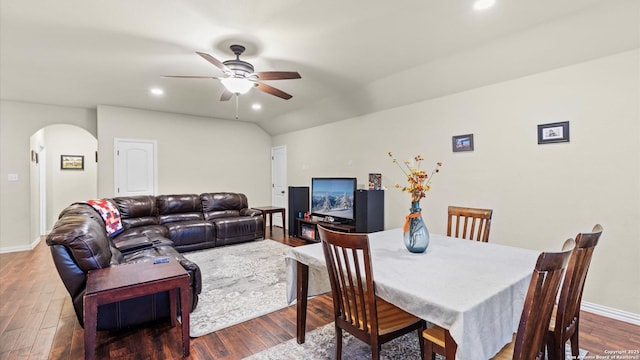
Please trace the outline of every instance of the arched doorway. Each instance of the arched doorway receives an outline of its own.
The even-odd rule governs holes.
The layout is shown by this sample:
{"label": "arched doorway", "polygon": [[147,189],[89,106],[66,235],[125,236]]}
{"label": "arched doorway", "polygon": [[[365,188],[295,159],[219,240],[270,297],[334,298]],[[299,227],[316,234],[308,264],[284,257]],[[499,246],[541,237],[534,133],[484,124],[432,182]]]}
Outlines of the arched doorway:
{"label": "arched doorway", "polygon": [[[41,128],[30,137],[30,147],[32,151],[30,172],[31,216],[30,226],[32,238],[44,235],[52,228],[61,210],[72,203],[97,197],[97,140],[91,133],[77,126],[62,124],[57,124]],[[73,156],[83,160],[73,169],[64,169],[62,165],[62,156]]]}

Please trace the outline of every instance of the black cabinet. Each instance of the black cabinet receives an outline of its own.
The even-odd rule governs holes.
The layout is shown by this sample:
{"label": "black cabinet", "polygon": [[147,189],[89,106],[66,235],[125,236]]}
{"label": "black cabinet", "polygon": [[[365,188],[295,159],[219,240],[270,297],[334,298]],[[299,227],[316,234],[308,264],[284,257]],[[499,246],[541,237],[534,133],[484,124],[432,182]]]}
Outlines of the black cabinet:
{"label": "black cabinet", "polygon": [[330,223],[323,221],[308,219],[300,218],[296,219],[298,227],[297,231],[299,235],[297,237],[307,240],[314,241],[320,241],[319,234],[317,230],[318,224],[328,229],[341,232],[355,232],[355,226],[347,224]]}
{"label": "black cabinet", "polygon": [[308,240],[318,240],[317,229],[317,225],[323,225],[333,230],[347,232],[370,233],[384,230],[384,190],[357,190],[355,193],[354,204],[354,213],[355,217],[354,221],[349,224],[344,224],[328,223],[323,221],[300,218],[300,214],[309,211],[310,207],[309,187],[289,187],[289,235]]}
{"label": "black cabinet", "polygon": [[370,233],[384,230],[384,190],[357,190],[355,193],[355,231],[359,233]]}
{"label": "black cabinet", "polygon": [[288,221],[288,229],[289,235],[299,237],[298,226],[296,226],[295,219],[303,217],[299,215],[308,212],[310,208],[309,202],[310,200],[309,187],[302,187],[288,186],[288,208],[289,212]]}

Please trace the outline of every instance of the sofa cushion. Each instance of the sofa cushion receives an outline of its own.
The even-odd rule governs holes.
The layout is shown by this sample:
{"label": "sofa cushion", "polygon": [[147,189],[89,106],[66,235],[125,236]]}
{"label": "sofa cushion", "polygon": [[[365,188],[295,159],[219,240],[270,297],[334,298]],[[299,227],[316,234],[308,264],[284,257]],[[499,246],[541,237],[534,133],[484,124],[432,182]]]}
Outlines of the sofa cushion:
{"label": "sofa cushion", "polygon": [[248,208],[248,202],[246,196],[240,193],[218,192],[220,193],[204,193],[200,195],[204,216],[206,220],[211,220],[219,218],[240,216],[240,212],[244,209]]}
{"label": "sofa cushion", "polygon": [[236,217],[240,216],[240,212],[237,210],[223,210],[219,211],[212,211],[204,213],[204,216],[205,220],[213,220],[223,218],[229,218]]}
{"label": "sofa cushion", "polygon": [[112,200],[116,205],[120,213],[122,222],[125,229],[129,229],[143,226],[156,225],[158,224],[158,220],[157,216],[158,212],[156,201],[154,196],[142,195],[144,196],[117,197]]}
{"label": "sofa cushion", "polygon": [[216,237],[216,246],[220,246],[253,240],[263,236],[263,218],[260,216],[251,217],[246,216],[242,217],[219,218],[212,221],[215,225]]}
{"label": "sofa cushion", "polygon": [[202,208],[199,196],[194,194],[182,194],[180,195],[161,195],[156,197],[159,214],[158,219],[160,224],[167,224],[167,223],[197,220],[203,220]]}
{"label": "sofa cushion", "polygon": [[167,226],[169,233],[169,237],[174,243],[179,250],[181,245],[186,245],[210,242],[212,247],[215,236],[215,228],[213,224],[203,220],[192,220],[190,221],[183,221],[165,224]]}
{"label": "sofa cushion", "polygon": [[197,213],[185,213],[173,214],[159,215],[158,219],[159,219],[160,224],[165,225],[169,223],[178,222],[198,220],[203,221],[205,216],[200,212]]}
{"label": "sofa cushion", "polygon": [[[142,249],[161,246],[172,246],[175,244],[171,240],[163,236],[153,232],[149,233],[143,233],[138,235],[126,236],[119,236],[111,240],[114,246],[114,247],[122,253],[130,253]],[[162,227],[168,234],[168,230],[164,226],[156,225],[158,227]]]}
{"label": "sofa cushion", "polygon": [[169,231],[165,226],[161,225],[146,225],[144,226],[140,226],[127,229],[111,240],[118,243],[118,239],[122,239],[126,238],[142,236],[153,237],[169,237]]}

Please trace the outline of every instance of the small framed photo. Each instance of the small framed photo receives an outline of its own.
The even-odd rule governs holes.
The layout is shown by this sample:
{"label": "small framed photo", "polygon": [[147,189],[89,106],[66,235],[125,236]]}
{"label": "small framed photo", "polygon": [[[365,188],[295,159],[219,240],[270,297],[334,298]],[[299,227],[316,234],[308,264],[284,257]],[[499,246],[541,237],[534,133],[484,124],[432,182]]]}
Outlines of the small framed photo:
{"label": "small framed photo", "polygon": [[369,190],[381,190],[382,185],[381,174],[379,173],[369,173]]}
{"label": "small framed photo", "polygon": [[61,170],[84,170],[84,155],[61,155]]}
{"label": "small framed photo", "polygon": [[467,134],[465,135],[452,136],[452,142],[453,152],[474,151],[474,143],[473,134]]}
{"label": "small framed photo", "polygon": [[565,122],[559,122],[555,123],[543,124],[537,126],[538,132],[538,144],[554,143],[561,142],[570,142],[569,122],[567,121]]}

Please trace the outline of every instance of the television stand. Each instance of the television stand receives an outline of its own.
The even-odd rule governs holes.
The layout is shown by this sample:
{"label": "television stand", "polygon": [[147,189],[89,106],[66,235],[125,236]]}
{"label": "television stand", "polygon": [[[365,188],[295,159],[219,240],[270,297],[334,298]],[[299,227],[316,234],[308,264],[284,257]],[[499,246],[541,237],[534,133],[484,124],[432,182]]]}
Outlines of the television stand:
{"label": "television stand", "polygon": [[350,233],[351,232],[355,232],[355,226],[350,224],[344,224],[337,222],[331,222],[321,221],[303,218],[297,218],[296,221],[297,229],[297,233],[300,238],[307,240],[316,242],[320,241],[319,234],[317,230],[317,226],[320,225],[328,229],[337,231]]}

